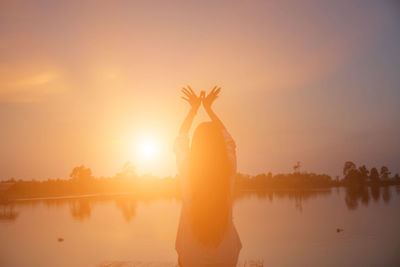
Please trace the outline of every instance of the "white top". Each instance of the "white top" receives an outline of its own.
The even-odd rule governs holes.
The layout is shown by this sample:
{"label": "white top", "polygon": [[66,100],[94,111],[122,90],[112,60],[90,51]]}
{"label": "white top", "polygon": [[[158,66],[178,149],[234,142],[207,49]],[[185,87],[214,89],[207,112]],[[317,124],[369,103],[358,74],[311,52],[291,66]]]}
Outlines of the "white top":
{"label": "white top", "polygon": [[[208,266],[212,265],[221,266],[231,266],[236,264],[238,256],[242,246],[239,236],[233,223],[232,212],[232,207],[230,207],[227,230],[221,242],[217,248],[210,248],[203,245],[198,242],[193,234],[189,224],[190,204],[190,188],[188,178],[188,158],[190,152],[189,143],[189,138],[187,134],[181,134],[175,139],[174,150],[176,157],[177,166],[180,172],[182,188],[182,206],[180,219],[176,241],[175,248],[179,255],[179,261],[184,266]],[[230,181],[230,197],[232,197],[234,185],[234,176],[236,172],[236,146],[234,141],[226,129],[222,130],[229,158],[231,162]]]}

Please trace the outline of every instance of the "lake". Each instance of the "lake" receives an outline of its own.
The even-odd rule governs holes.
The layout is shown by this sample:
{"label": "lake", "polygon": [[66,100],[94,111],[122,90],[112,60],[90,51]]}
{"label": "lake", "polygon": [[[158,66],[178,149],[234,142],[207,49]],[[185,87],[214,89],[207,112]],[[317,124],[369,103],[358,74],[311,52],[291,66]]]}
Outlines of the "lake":
{"label": "lake", "polygon": [[[355,193],[342,188],[324,189],[326,190],[249,192],[243,193],[234,201],[234,221],[243,245],[239,260],[263,260],[265,266],[400,266],[400,187],[392,187],[368,188],[367,192]],[[33,200],[17,201],[10,205],[0,205],[0,266],[98,266],[105,262],[114,261],[155,261],[175,263],[177,258],[174,246],[181,204],[179,199],[150,199],[140,200],[131,195],[116,195],[112,196],[92,196],[46,200]]]}

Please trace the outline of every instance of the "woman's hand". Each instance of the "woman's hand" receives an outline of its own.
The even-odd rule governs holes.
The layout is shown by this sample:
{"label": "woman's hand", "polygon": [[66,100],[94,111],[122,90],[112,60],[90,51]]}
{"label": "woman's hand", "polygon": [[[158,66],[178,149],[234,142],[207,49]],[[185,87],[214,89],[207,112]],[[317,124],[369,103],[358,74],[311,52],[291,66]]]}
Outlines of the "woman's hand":
{"label": "woman's hand", "polygon": [[188,87],[181,90],[184,95],[184,96],[181,97],[191,105],[193,111],[197,112],[197,111],[201,104],[201,97],[198,97],[195,93],[191,88],[190,86],[186,86]]}
{"label": "woman's hand", "polygon": [[218,96],[219,93],[221,89],[222,88],[218,87],[216,85],[206,97],[204,93],[202,90],[201,98],[203,105],[206,110],[207,111],[211,110],[211,107],[213,103]]}
{"label": "woman's hand", "polygon": [[202,102],[205,109],[207,113],[213,122],[214,122],[222,128],[224,129],[225,128],[222,122],[214,112],[211,107],[213,103],[218,96],[219,93],[221,89],[220,87],[215,86],[207,96],[206,97],[204,91],[202,91],[201,96]]}
{"label": "woman's hand", "polygon": [[205,94],[202,92],[200,97],[197,97],[197,96],[190,86],[186,86],[188,87],[181,90],[184,95],[184,96],[181,97],[191,105],[191,109],[185,118],[180,128],[179,133],[182,134],[186,134],[188,133],[194,118],[197,112],[197,111],[201,104],[201,97]]}

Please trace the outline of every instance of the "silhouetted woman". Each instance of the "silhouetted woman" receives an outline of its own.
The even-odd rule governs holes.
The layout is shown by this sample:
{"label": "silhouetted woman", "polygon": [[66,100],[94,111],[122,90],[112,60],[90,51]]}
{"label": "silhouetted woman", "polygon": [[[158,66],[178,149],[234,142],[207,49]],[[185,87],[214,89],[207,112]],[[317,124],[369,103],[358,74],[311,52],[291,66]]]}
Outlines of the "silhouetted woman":
{"label": "silhouetted woman", "polygon": [[[180,220],[175,247],[178,253],[178,262],[182,267],[209,266],[236,266],[239,253],[242,245],[232,220],[232,195],[234,184],[234,177],[236,170],[236,160],[235,143],[220,120],[212,109],[212,104],[220,92],[220,88],[214,87],[206,97],[203,90],[199,98],[189,86],[182,89],[183,98],[192,106],[180,129],[179,134],[175,141],[174,148],[182,186],[182,196],[183,200]],[[212,122],[202,122],[194,132],[190,148],[188,133],[194,118],[202,103]]]}

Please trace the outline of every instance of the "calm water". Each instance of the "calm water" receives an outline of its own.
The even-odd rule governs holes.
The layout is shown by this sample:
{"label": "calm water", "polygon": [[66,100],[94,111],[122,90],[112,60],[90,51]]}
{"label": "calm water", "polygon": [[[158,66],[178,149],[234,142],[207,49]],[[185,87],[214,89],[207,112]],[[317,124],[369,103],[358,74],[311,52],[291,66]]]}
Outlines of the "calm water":
{"label": "calm water", "polygon": [[[325,191],[285,191],[243,195],[235,201],[234,208],[235,223],[243,244],[240,259],[264,259],[264,266],[400,266],[400,189],[395,187],[387,187],[364,194],[352,194],[343,189],[333,189]],[[155,261],[176,262],[176,254],[174,245],[180,210],[180,201],[175,199],[160,199],[138,200],[131,196],[116,196],[16,202],[13,206],[0,206],[0,266],[96,266],[106,261]],[[343,228],[343,232],[337,233],[336,228]],[[59,237],[65,238],[63,242],[57,242]]]}

